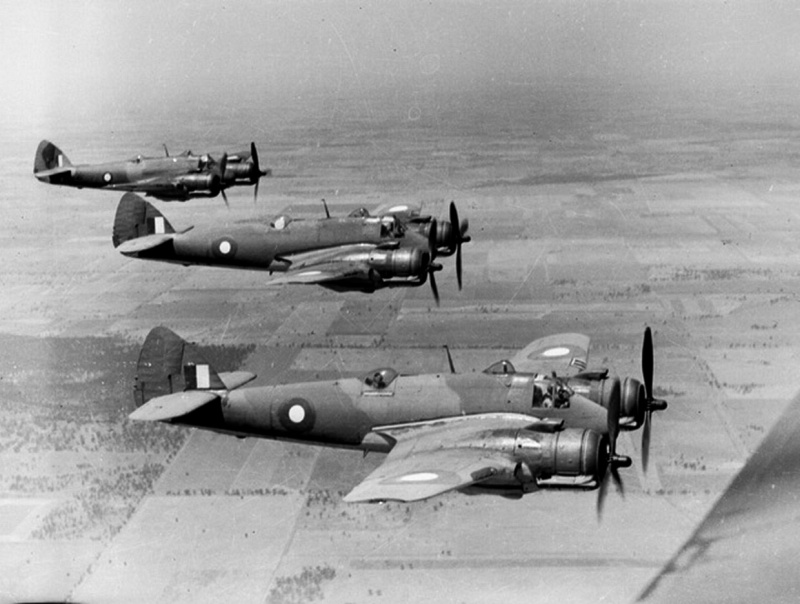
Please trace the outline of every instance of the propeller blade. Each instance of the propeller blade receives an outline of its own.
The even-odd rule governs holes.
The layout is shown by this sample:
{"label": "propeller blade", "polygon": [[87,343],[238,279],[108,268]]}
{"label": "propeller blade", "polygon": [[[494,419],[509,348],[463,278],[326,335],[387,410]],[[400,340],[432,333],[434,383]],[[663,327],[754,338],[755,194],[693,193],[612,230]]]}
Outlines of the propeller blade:
{"label": "propeller blade", "polygon": [[612,389],[610,394],[609,405],[607,412],[607,425],[610,442],[611,458],[615,453],[616,441],[619,431],[619,422],[621,398],[621,389],[619,380],[616,379],[612,381]]}
{"label": "propeller blade", "polygon": [[257,202],[259,187],[259,180],[256,180],[256,182],[254,188],[254,206]]}
{"label": "propeller blade", "polygon": [[432,219],[430,223],[428,235],[428,242],[429,248],[431,255],[431,259],[434,258],[437,247],[437,236],[438,224],[436,219]]}
{"label": "propeller blade", "polygon": [[624,499],[624,488],[622,480],[620,475],[617,469],[617,465],[615,463],[611,463],[610,468],[610,474],[619,493]]}
{"label": "propeller blade", "polygon": [[431,287],[433,294],[437,307],[440,306],[440,299],[437,285],[436,283],[434,271],[430,270],[429,272],[430,276],[430,281]]}
{"label": "propeller blade", "polygon": [[649,457],[650,440],[652,416],[652,412],[648,410],[645,415],[645,419],[642,434],[642,439],[641,450],[643,471],[646,475],[648,469]]}
{"label": "propeller blade", "polygon": [[251,173],[251,181],[254,177],[256,184],[261,175],[259,160],[257,151],[255,143],[251,141],[250,151],[251,159],[253,167]]}
{"label": "propeller blade", "polygon": [[449,246],[450,248],[450,253],[456,251],[460,245],[460,237],[458,215],[457,209],[454,201],[451,201],[449,207],[449,216],[451,227],[451,235],[452,239]]}
{"label": "propeller blade", "polygon": [[457,247],[456,256],[456,266],[457,282],[459,291],[462,290],[462,266],[461,247],[460,243]]}
{"label": "propeller blade", "polygon": [[227,153],[223,153],[222,157],[218,163],[218,173],[220,177],[220,182],[224,184],[224,179],[227,162]]}
{"label": "propeller blade", "polygon": [[652,391],[654,366],[653,357],[653,346],[651,330],[649,326],[645,330],[642,352],[642,370],[645,389],[645,396],[648,401],[652,400],[653,396],[653,389]]}
{"label": "propeller blade", "polygon": [[609,472],[607,468],[602,479],[598,490],[598,494],[596,506],[598,521],[602,520],[602,515],[606,498],[607,497],[609,477]]}
{"label": "propeller blade", "polygon": [[220,190],[221,195],[226,206],[230,211],[230,207],[229,203],[224,187],[221,187]]}

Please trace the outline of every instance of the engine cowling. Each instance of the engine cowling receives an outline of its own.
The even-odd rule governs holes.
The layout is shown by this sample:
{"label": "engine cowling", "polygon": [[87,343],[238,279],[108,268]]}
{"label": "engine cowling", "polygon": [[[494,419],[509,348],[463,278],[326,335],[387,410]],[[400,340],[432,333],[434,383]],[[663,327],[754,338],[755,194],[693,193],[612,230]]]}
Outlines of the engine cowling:
{"label": "engine cowling", "polygon": [[621,399],[620,404],[620,428],[626,430],[634,430],[640,427],[644,420],[646,409],[645,391],[641,382],[632,378],[626,378],[622,381],[616,377],[597,379],[588,379],[574,378],[566,380],[567,384],[576,392],[608,409],[610,402],[610,398],[615,382],[620,384]]}
{"label": "engine cowling", "polygon": [[377,249],[370,252],[368,259],[368,263],[371,269],[377,270],[381,276],[389,278],[394,277],[406,277],[419,275],[425,271],[430,263],[430,254],[418,248],[387,250]]}
{"label": "engine cowling", "polygon": [[216,174],[192,174],[181,177],[179,182],[182,187],[188,191],[208,191],[211,193],[218,193],[220,189],[220,177]]}
{"label": "engine cowling", "polygon": [[249,162],[231,163],[227,163],[225,170],[225,181],[244,181],[251,182],[253,175],[253,163]]}
{"label": "engine cowling", "polygon": [[543,433],[526,430],[519,430],[514,437],[514,454],[517,464],[514,474],[520,483],[546,481],[554,478],[571,479],[576,485],[584,488],[597,486],[602,478],[607,462],[608,452],[607,437],[593,430],[568,429],[553,433]]}

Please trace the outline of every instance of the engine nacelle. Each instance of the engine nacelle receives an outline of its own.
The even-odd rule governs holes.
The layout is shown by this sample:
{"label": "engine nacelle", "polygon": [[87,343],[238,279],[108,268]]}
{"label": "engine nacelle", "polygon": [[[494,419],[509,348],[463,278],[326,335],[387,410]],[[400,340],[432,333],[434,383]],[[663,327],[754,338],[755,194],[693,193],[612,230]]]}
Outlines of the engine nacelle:
{"label": "engine nacelle", "polygon": [[608,409],[610,402],[610,398],[615,382],[620,383],[621,398],[620,403],[620,428],[627,430],[635,430],[643,424],[646,409],[644,386],[638,380],[631,378],[626,378],[620,382],[618,377],[599,379],[587,379],[579,377],[565,380],[574,391]]}
{"label": "engine nacelle", "polygon": [[376,249],[370,252],[368,259],[369,269],[375,269],[383,278],[416,276],[421,274],[427,269],[430,262],[430,253],[417,248],[390,250]]}
{"label": "engine nacelle", "polygon": [[526,430],[518,430],[514,440],[514,455],[518,463],[514,473],[515,477],[519,482],[544,481],[554,478],[570,479],[584,487],[598,485],[605,471],[608,452],[607,440],[605,436],[593,430],[568,429],[553,433],[544,433]]}
{"label": "engine nacelle", "polygon": [[226,163],[224,178],[226,182],[235,181],[250,181],[252,178],[252,163],[248,161],[249,162],[231,163]]}
{"label": "engine nacelle", "polygon": [[208,191],[215,194],[219,192],[220,188],[220,177],[216,174],[190,174],[180,178],[180,184],[186,191]]}

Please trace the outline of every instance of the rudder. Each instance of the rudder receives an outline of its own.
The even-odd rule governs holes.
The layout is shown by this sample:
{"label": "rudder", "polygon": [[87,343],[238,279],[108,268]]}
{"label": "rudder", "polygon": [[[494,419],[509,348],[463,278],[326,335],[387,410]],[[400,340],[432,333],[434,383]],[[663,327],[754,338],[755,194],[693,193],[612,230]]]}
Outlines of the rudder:
{"label": "rudder", "polygon": [[155,397],[188,390],[224,390],[225,386],[217,373],[204,358],[195,345],[185,342],[182,338],[166,327],[160,326],[151,330],[146,338],[138,359],[134,391],[134,397],[137,408]]}
{"label": "rudder", "polygon": [[137,195],[132,193],[126,193],[121,199],[117,209],[113,228],[112,239],[115,248],[127,241],[148,235],[159,234],[170,234],[176,231],[160,211]]}

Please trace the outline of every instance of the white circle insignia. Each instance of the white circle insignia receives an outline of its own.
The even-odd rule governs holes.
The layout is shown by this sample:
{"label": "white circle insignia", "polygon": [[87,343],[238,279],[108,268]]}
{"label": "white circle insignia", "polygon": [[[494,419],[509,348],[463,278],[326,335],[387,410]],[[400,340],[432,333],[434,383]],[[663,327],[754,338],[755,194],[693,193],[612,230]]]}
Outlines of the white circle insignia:
{"label": "white circle insignia", "polygon": [[431,472],[419,472],[417,473],[404,475],[397,480],[403,482],[427,482],[435,480],[440,477],[437,473]]}
{"label": "white circle insignia", "polygon": [[550,358],[555,357],[559,357],[568,355],[570,353],[570,349],[566,347],[554,347],[556,348],[551,348],[542,352],[542,356]]}
{"label": "white circle insignia", "polygon": [[306,413],[304,409],[301,405],[293,405],[288,412],[288,416],[291,421],[295,423],[301,423],[305,419]]}
{"label": "white circle insignia", "polygon": [[112,176],[110,172],[106,172],[103,176],[103,180],[107,183],[110,183],[112,179]]}
{"label": "white circle insignia", "polygon": [[226,240],[224,240],[219,243],[219,250],[223,255],[227,255],[231,252],[232,246],[230,242]]}

